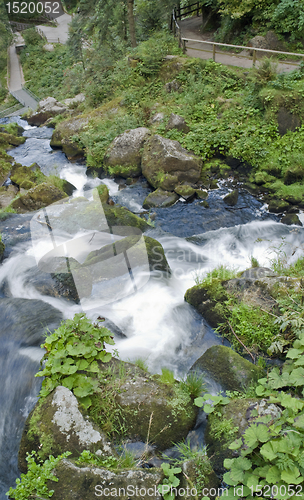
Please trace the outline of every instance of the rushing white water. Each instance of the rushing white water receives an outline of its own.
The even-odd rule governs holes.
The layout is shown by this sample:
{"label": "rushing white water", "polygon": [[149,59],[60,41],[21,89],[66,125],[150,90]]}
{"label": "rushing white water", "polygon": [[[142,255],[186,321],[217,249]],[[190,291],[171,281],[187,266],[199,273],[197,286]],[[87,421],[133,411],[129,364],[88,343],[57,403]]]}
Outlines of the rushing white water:
{"label": "rushing white water", "polygon": [[[303,255],[304,229],[299,227],[290,227],[277,222],[261,220],[208,232],[187,239],[175,237],[156,229],[149,234],[159,240],[163,247],[172,272],[169,277],[159,272],[153,272],[146,283],[134,293],[129,293],[126,297],[88,310],[87,314],[93,321],[100,315],[112,321],[124,334],[127,338],[116,338],[114,347],[108,350],[118,350],[120,358],[124,360],[134,360],[139,357],[145,359],[151,372],[160,372],[163,366],[171,368],[178,377],[182,376],[210,346],[222,342],[184,299],[184,293],[209,271],[221,265],[242,271],[250,267],[252,256],[258,261],[260,266],[270,266],[278,257],[290,263]],[[11,334],[9,321],[1,338],[0,351],[1,360],[0,371],[0,459],[0,500],[6,498],[4,493],[13,482],[18,473],[16,456],[24,420],[33,406],[39,389],[39,380],[34,379],[42,353],[38,342],[23,346],[19,336],[16,340]],[[26,126],[26,122],[18,120],[30,137],[23,146],[11,152],[17,160],[26,165],[36,160],[46,172],[55,159],[61,163],[57,173],[76,187],[76,196],[85,194],[85,190],[103,182],[108,186],[111,196],[117,196],[121,203],[137,212],[142,212],[141,195],[134,189],[135,197],[129,197],[133,190],[118,191],[118,186],[112,179],[87,179],[84,165],[69,163],[61,152],[54,153],[47,143],[50,131]],[[82,311],[82,307],[65,299],[44,295],[36,289],[32,278],[37,270],[37,254],[42,255],[49,249],[44,246],[46,242],[34,243],[42,246],[34,248],[30,240],[14,246],[13,251],[0,267],[0,284],[6,296],[23,299],[39,299],[61,311],[65,318],[72,318],[76,312]],[[266,207],[259,207],[255,216],[259,218]],[[34,145],[37,153],[31,152]],[[18,229],[23,230],[23,222]]]}

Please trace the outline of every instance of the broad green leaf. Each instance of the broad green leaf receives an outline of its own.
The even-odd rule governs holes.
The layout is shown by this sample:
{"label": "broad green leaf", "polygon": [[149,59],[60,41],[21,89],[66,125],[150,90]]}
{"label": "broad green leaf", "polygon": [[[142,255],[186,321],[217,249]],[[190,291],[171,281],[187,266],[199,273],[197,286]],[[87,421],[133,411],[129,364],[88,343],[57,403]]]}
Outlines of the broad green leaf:
{"label": "broad green leaf", "polygon": [[265,458],[268,460],[272,461],[273,460],[277,457],[277,454],[274,449],[274,443],[270,441],[266,443],[261,447],[260,452],[263,456]]}
{"label": "broad green leaf", "polygon": [[80,403],[87,409],[91,406],[92,402],[90,397],[89,396],[85,396],[87,397],[79,398]]}
{"label": "broad green leaf", "polygon": [[228,458],[224,460],[223,464],[226,469],[230,469],[233,465],[235,459],[228,459]]}
{"label": "broad green leaf", "polygon": [[228,448],[232,450],[234,450],[238,449],[242,446],[243,442],[241,438],[240,438],[236,440],[230,444]]}
{"label": "broad green leaf", "polygon": [[265,394],[266,388],[260,385],[256,387],[255,391],[258,396],[263,396]]}
{"label": "broad green leaf", "polygon": [[300,475],[300,471],[299,470],[296,466],[291,469],[285,470],[281,472],[281,479],[287,483],[288,484],[297,484],[298,479]]}
{"label": "broad green leaf", "polygon": [[204,411],[207,415],[208,414],[212,413],[215,409],[214,407],[208,404],[205,404],[204,407]]}
{"label": "broad green leaf", "polygon": [[194,399],[194,403],[197,407],[201,408],[203,406],[205,401],[204,401],[203,397],[198,397]]}
{"label": "broad green leaf", "polygon": [[231,478],[230,473],[231,472],[226,472],[228,473],[224,473],[223,478],[224,482],[230,486],[234,486],[239,483],[235,480]]}
{"label": "broad green leaf", "polygon": [[304,368],[300,367],[296,369],[295,369],[291,372],[289,380],[291,385],[298,386],[304,385]]}
{"label": "broad green leaf", "polygon": [[87,396],[92,394],[94,391],[94,385],[92,381],[91,380],[87,380],[87,381],[76,387],[75,387],[73,391],[75,396],[78,397],[83,398]]}
{"label": "broad green leaf", "polygon": [[172,479],[170,475],[169,477],[171,481],[171,483],[173,487],[177,487],[180,483],[180,482],[179,478],[178,478],[174,476],[173,475]]}
{"label": "broad green leaf", "polygon": [[281,477],[280,471],[279,470],[277,466],[274,466],[270,467],[266,475],[266,479],[267,483],[271,484],[275,484],[280,481]]}
{"label": "broad green leaf", "polygon": [[287,358],[296,359],[303,354],[303,349],[296,349],[295,348],[288,350],[288,351],[286,355]]}
{"label": "broad green leaf", "polygon": [[255,425],[251,425],[248,429],[247,428],[244,434],[244,438],[245,442],[248,447],[252,447],[258,445],[259,442],[266,442],[270,439],[270,434],[268,428],[265,424],[253,424]]}
{"label": "broad green leaf", "polygon": [[253,487],[253,491],[255,491],[255,487],[259,484],[259,477],[255,475],[250,475],[246,483],[248,488],[249,487]]}
{"label": "broad green leaf", "polygon": [[93,372],[96,373],[100,371],[97,361],[93,361],[89,366],[87,369],[89,372]]}

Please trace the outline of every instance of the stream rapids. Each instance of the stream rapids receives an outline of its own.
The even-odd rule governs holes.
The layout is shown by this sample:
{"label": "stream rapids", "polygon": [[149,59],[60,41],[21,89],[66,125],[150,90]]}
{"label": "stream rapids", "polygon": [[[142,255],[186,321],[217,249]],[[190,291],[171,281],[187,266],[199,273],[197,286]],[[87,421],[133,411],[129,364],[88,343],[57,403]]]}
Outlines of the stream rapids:
{"label": "stream rapids", "polygon": [[[287,226],[278,222],[277,216],[268,213],[265,206],[245,191],[241,191],[236,207],[228,209],[222,200],[229,190],[223,182],[218,189],[211,191],[208,198],[209,209],[202,207],[198,200],[188,204],[180,202],[169,208],[154,210],[155,226],[145,233],[162,243],[172,273],[170,277],[152,274],[141,288],[119,300],[85,311],[93,321],[101,314],[126,336],[116,336],[112,350],[117,350],[121,360],[132,361],[143,358],[151,372],[160,373],[163,366],[173,370],[177,378],[184,376],[192,365],[209,347],[223,342],[193,308],[184,301],[184,293],[209,271],[221,265],[240,270],[250,267],[253,256],[261,266],[269,267],[272,261],[280,257],[290,262],[303,255],[304,229],[297,226]],[[5,257],[0,268],[0,442],[0,500],[7,499],[5,494],[20,474],[17,465],[18,448],[25,420],[35,404],[42,380],[35,378],[43,352],[40,346],[46,326],[51,330],[57,327],[62,319],[72,318],[76,312],[82,312],[82,306],[63,299],[41,294],[29,278],[37,267],[31,239],[30,225],[33,214],[16,214],[0,222],[2,240],[6,246]],[[142,202],[151,190],[143,177],[135,184],[122,188],[112,179],[87,179],[85,164],[69,162],[63,152],[51,150],[50,143],[52,129],[31,127],[19,118],[1,119],[1,123],[16,121],[25,129],[26,142],[9,152],[20,164],[28,166],[36,161],[45,175],[56,174],[72,183],[76,188],[74,197],[86,195],[87,191],[104,182],[108,187],[113,200],[137,214],[143,213]]]}

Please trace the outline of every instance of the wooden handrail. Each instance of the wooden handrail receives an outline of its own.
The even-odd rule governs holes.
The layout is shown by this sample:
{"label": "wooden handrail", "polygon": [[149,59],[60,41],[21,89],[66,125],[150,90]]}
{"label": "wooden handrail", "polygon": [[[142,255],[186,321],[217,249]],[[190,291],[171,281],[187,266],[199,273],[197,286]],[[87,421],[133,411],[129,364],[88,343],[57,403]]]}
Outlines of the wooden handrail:
{"label": "wooden handrail", "polygon": [[254,47],[235,45],[217,42],[215,42],[200,40],[191,39],[182,37],[181,40],[184,42],[191,42],[208,44],[214,46],[222,46],[241,49],[264,52],[277,54],[288,55],[293,56],[304,57],[304,54],[300,53],[286,52],[260,48]]}

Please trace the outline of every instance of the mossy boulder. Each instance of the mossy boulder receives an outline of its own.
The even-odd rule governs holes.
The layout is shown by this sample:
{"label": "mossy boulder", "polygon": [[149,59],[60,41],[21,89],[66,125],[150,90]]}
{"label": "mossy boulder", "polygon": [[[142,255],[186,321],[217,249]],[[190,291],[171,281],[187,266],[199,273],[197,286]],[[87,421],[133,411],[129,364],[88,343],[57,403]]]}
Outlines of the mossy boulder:
{"label": "mossy boulder", "polygon": [[24,212],[34,211],[52,204],[66,197],[66,193],[65,193],[60,189],[46,182],[44,182],[30,189],[26,194],[22,195],[11,204],[11,207],[20,213],[26,213]]}
{"label": "mossy boulder", "polygon": [[0,261],[2,261],[4,252],[5,250],[5,245],[1,240],[0,238]]}
{"label": "mossy boulder", "polygon": [[196,157],[181,146],[178,141],[173,141],[165,138],[159,135],[155,135],[148,139],[145,144],[142,159],[142,172],[150,184],[156,188],[160,187],[165,190],[173,191],[178,184],[189,183],[196,183],[200,177],[202,164],[200,159]]}
{"label": "mossy boulder", "polygon": [[162,483],[164,477],[163,470],[154,468],[148,469],[141,469],[111,470],[90,465],[80,467],[75,465],[73,461],[65,459],[59,462],[53,472],[58,481],[48,481],[48,488],[53,491],[52,500],[90,500],[96,497],[103,499],[113,498],[123,500],[128,500],[134,496],[144,500],[160,500],[160,495],[158,492],[157,485]]}
{"label": "mossy boulder", "polygon": [[206,372],[214,380],[225,390],[236,391],[242,391],[253,381],[257,381],[263,374],[262,370],[245,359],[228,347],[219,345],[215,345],[208,349],[194,364],[190,370],[197,370]]}
{"label": "mossy boulder", "polygon": [[35,163],[28,167],[17,163],[13,165],[10,178],[11,178],[11,181],[19,187],[27,190],[33,188],[37,184],[37,180],[43,181],[44,180],[46,181],[47,177],[41,172],[39,165]]}
{"label": "mossy boulder", "polygon": [[289,204],[287,201],[281,200],[272,199],[269,203],[268,208],[269,212],[274,213],[282,213],[288,209],[289,208]]}
{"label": "mossy boulder", "polygon": [[222,303],[228,299],[228,295],[223,288],[220,293],[217,293],[215,297],[208,288],[205,288],[200,285],[196,285],[186,291],[185,296],[185,301],[192,305],[204,318],[213,328],[217,327],[219,323],[223,323],[225,320],[225,310],[223,307]]}
{"label": "mossy boulder", "polygon": [[22,137],[7,133],[0,132],[0,146],[4,147],[12,146],[16,147],[24,143],[26,139],[25,137]]}
{"label": "mossy boulder", "polygon": [[176,193],[158,188],[147,196],[144,201],[143,204],[143,208],[147,209],[155,207],[162,207],[162,208],[171,206],[172,205],[179,199],[179,195]]}
{"label": "mossy boulder", "polygon": [[1,157],[0,158],[0,182],[1,186],[4,184],[9,177],[12,166],[10,162],[5,159]]}
{"label": "mossy boulder", "polygon": [[238,200],[238,196],[239,194],[237,189],[236,189],[226,195],[223,199],[223,200],[226,204],[230,206],[234,206],[236,205]]}
{"label": "mossy boulder", "polygon": [[[213,469],[207,456],[197,456],[196,459],[185,461],[182,465],[182,473],[180,477],[180,482],[179,489],[185,489],[185,495],[179,495],[177,500],[193,500],[193,495],[191,494],[191,490],[196,489],[199,499],[206,495],[202,494],[204,490],[209,492],[210,490],[215,488],[216,493],[220,485],[220,481]],[[213,495],[208,493],[208,496],[213,500],[217,494]]]}
{"label": "mossy boulder", "polygon": [[[108,187],[104,184],[100,184],[96,189],[97,189],[98,196],[102,204],[103,203],[107,203],[109,199],[109,191]],[[93,195],[94,197],[94,194]]]}
{"label": "mossy boulder", "polygon": [[66,451],[70,451],[73,457],[78,458],[79,454],[84,450],[97,451],[103,456],[115,455],[114,449],[102,431],[86,416],[84,416],[76,398],[70,390],[65,387],[59,386],[45,398],[39,400],[34,409],[30,414],[26,422],[22,437],[19,451],[18,460],[20,470],[25,472],[27,468],[26,459],[26,453],[35,450],[41,460],[46,460],[50,454],[56,456]]}
{"label": "mossy boulder", "polygon": [[125,178],[136,177],[141,174],[141,155],[144,144],[150,134],[150,130],[144,127],[139,127],[139,128],[128,130],[114,139],[107,150],[104,159],[104,164],[110,174],[119,175]]}
{"label": "mossy boulder", "polygon": [[61,122],[57,125],[50,142],[50,146],[55,149],[61,148],[69,159],[75,160],[84,157],[84,151],[82,145],[71,138],[76,135],[81,130],[86,126],[88,122],[88,118],[84,117],[75,117]]}
{"label": "mossy boulder", "polygon": [[283,217],[282,218],[280,222],[281,222],[287,225],[296,225],[301,226],[303,225],[298,216],[294,213],[292,214],[287,214]]}
{"label": "mossy boulder", "polygon": [[208,197],[208,191],[203,189],[196,189],[196,194],[199,199],[201,199],[206,200]]}
{"label": "mossy boulder", "polygon": [[287,109],[283,107],[281,107],[278,112],[277,117],[278,127],[279,133],[280,135],[284,135],[289,131],[294,131],[301,126],[301,119],[297,115],[292,113]]}
{"label": "mossy boulder", "polygon": [[59,115],[57,114],[62,114],[67,111],[67,107],[52,97],[48,97],[39,102],[38,110],[28,118],[28,122],[30,125],[39,126],[43,124],[48,120],[53,117]]}
{"label": "mossy boulder", "polygon": [[150,227],[145,220],[135,215],[127,209],[122,207],[118,205],[110,206],[104,203],[103,206],[104,212],[109,226],[130,226],[139,228],[142,232],[150,228]]}
{"label": "mossy boulder", "polygon": [[190,129],[186,123],[185,119],[182,117],[173,113],[171,113],[169,120],[166,127],[166,130],[177,129],[175,130],[181,131],[185,133],[188,133]]}
{"label": "mossy boulder", "polygon": [[142,371],[129,374],[125,381],[122,381],[118,392],[116,396],[116,401],[122,410],[124,427],[127,438],[146,441],[148,434],[150,440],[160,451],[172,446],[172,442],[177,442],[185,438],[195,423],[197,411],[188,393],[182,390],[179,383],[167,384],[161,382],[159,378],[152,379],[149,375]]}
{"label": "mossy boulder", "polygon": [[[114,254],[113,243],[103,246],[101,249],[90,252],[82,266],[89,266],[94,265],[94,273],[93,280],[98,281],[107,277],[113,277],[116,275],[115,271],[117,267],[117,262],[113,263],[113,270],[111,266],[111,259],[114,255],[118,256],[123,254],[131,249],[133,252],[132,257],[132,261],[136,265],[146,264],[146,257],[148,257],[149,268],[151,272],[162,271],[160,272],[171,273],[170,268],[164,253],[162,245],[156,240],[150,237],[133,234],[115,242],[115,254]],[[109,276],[105,276],[105,269],[102,263],[107,260],[107,268],[106,270],[109,274]],[[101,263],[100,274],[98,272],[98,263]]]}
{"label": "mossy boulder", "polygon": [[196,193],[196,189],[195,189],[190,186],[186,184],[187,185],[180,185],[176,186],[174,191],[185,200],[187,201],[191,201],[194,197]]}

